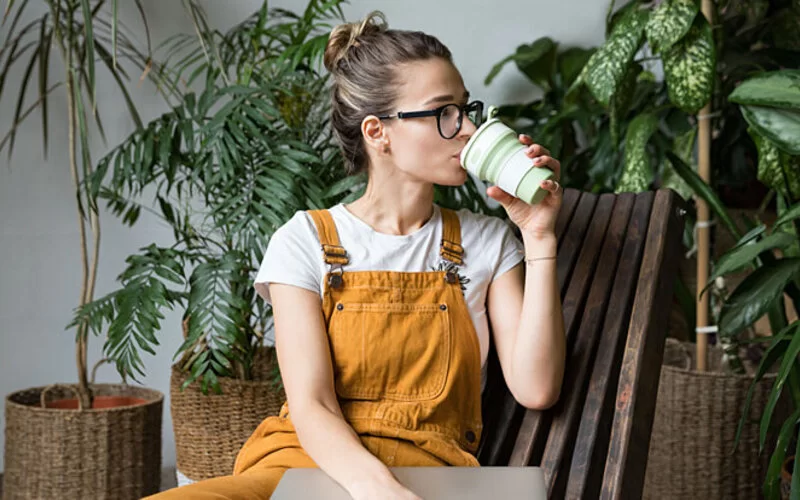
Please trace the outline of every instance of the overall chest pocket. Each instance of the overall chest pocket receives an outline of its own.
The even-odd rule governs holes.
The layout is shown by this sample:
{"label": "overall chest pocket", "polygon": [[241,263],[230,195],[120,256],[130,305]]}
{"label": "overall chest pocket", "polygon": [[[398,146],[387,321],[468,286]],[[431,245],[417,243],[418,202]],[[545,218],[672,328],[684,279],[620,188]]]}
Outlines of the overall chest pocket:
{"label": "overall chest pocket", "polygon": [[336,304],[332,315],[328,331],[333,361],[335,385],[338,396],[343,398],[373,400],[382,398],[403,401],[417,401],[434,399],[443,393],[448,374],[452,348],[449,309],[444,305],[437,304],[361,303],[345,303]]}

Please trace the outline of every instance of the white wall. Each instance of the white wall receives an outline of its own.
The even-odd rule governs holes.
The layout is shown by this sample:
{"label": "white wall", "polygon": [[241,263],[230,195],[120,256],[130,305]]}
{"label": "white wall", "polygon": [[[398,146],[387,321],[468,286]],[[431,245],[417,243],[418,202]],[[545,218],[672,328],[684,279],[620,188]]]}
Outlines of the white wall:
{"label": "white wall", "polygon": [[[14,156],[10,165],[5,154],[0,157],[0,395],[24,388],[76,380],[73,332],[64,329],[78,300],[81,272],[76,212],[66,154],[65,101],[63,91],[50,100],[50,155],[44,160],[39,115],[33,115],[19,131]],[[383,10],[391,27],[422,30],[439,37],[449,47],[471,93],[489,104],[528,100],[533,95],[529,83],[510,65],[488,89],[482,82],[491,67],[522,43],[528,43],[545,34],[566,45],[594,46],[602,42],[606,0],[494,0],[354,0],[344,9],[349,20],[357,19],[374,9]],[[170,244],[171,231],[145,214],[133,229],[123,227],[112,214],[102,217],[102,241],[96,297],[115,289],[115,277],[123,270],[125,256],[150,243]],[[181,340],[178,312],[167,315],[160,338],[162,346],[156,357],[145,357],[147,375],[143,384],[168,394],[170,361]],[[155,43],[179,31],[192,31],[179,0],[144,0]],[[98,99],[110,147],[134,130],[122,110],[124,103],[107,80],[101,80]],[[211,23],[224,30],[260,7],[260,0],[206,0]],[[165,112],[164,102],[156,96],[152,85],[129,85],[145,121]],[[18,85],[25,65],[17,65],[17,75],[8,82],[0,109],[0,137],[10,128]],[[163,465],[174,465],[175,451],[167,398],[164,415]],[[299,10],[305,6],[305,0],[271,0],[270,5]],[[138,26],[131,2],[120,2],[123,17],[133,26]],[[99,370],[98,381],[117,382],[118,378],[110,366]],[[92,338],[89,362],[99,360],[101,339]],[[110,148],[95,140],[93,157],[97,159]],[[59,63],[51,62],[51,73],[62,71]],[[0,427],[6,424],[0,415]]]}

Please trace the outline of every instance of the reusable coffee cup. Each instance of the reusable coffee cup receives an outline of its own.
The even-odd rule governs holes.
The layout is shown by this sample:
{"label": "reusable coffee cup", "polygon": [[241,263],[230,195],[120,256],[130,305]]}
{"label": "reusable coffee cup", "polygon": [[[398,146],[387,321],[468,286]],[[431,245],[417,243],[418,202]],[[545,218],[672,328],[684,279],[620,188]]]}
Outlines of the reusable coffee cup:
{"label": "reusable coffee cup", "polygon": [[555,174],[548,168],[534,166],[532,159],[525,154],[527,147],[519,142],[518,136],[514,130],[508,127],[496,116],[498,110],[494,105],[488,108],[488,121],[480,126],[471,137],[461,152],[460,159],[462,167],[480,179],[495,184],[505,191],[530,204],[537,204],[549,193],[539,185],[545,180],[555,179]]}

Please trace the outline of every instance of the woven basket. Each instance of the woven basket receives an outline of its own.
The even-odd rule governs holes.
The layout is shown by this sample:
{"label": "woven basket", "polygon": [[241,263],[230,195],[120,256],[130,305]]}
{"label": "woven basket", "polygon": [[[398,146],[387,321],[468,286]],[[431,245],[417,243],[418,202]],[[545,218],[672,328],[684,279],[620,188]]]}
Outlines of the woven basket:
{"label": "woven basket", "polygon": [[173,366],[170,386],[172,415],[176,447],[176,465],[179,472],[192,481],[197,481],[232,474],[235,458],[243,444],[261,422],[268,416],[277,415],[285,399],[284,391],[276,386],[272,379],[273,368],[276,362],[273,348],[264,348],[259,352],[254,368],[254,380],[246,381],[229,378],[220,378],[221,395],[213,392],[203,394],[198,383],[194,383],[181,391],[181,387],[187,379],[187,374]]}
{"label": "woven basket", "polygon": [[71,499],[136,499],[158,492],[160,484],[163,394],[154,390],[125,385],[91,384],[95,396],[121,396],[144,400],[140,404],[103,409],[69,410],[42,407],[44,391],[49,401],[75,397],[71,386],[37,387],[13,393],[6,397],[5,463],[3,500],[56,498]]}
{"label": "woven basket", "polygon": [[[695,372],[695,345],[668,339],[659,385],[654,422],[651,436],[644,492],[645,499],[735,499],[750,500],[760,498],[771,448],[769,441],[763,454],[759,454],[758,437],[760,419],[774,381],[774,375],[768,375],[757,384],[749,414],[749,423],[745,424],[739,444],[733,454],[735,435],[748,390],[753,380],[752,376],[723,373],[720,368],[722,353],[720,347],[708,347],[708,372]],[[781,422],[786,410],[784,404],[779,404],[774,421]]]}

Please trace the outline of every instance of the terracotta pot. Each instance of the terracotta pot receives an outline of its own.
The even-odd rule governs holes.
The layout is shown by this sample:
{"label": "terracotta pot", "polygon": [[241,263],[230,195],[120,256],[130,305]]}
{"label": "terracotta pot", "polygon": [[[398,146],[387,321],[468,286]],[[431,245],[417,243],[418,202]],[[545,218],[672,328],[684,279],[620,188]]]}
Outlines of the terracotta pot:
{"label": "terracotta pot", "polygon": [[93,408],[79,409],[74,387],[57,385],[27,389],[10,394],[6,397],[5,462],[3,500],[25,500],[47,498],[135,500],[157,492],[160,485],[161,461],[161,431],[164,395],[157,391],[140,387],[110,384],[91,384],[91,390],[95,396]]}
{"label": "terracotta pot", "polygon": [[[126,407],[144,404],[148,401],[141,398],[122,396],[96,396],[92,403],[92,409],[105,409]],[[76,410],[79,409],[79,401],[74,398],[70,399],[62,399],[51,401],[46,401],[46,407],[54,409]]]}

